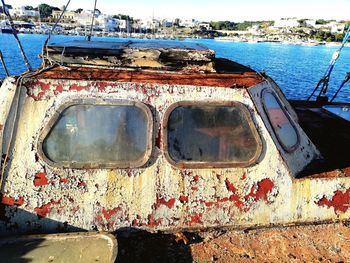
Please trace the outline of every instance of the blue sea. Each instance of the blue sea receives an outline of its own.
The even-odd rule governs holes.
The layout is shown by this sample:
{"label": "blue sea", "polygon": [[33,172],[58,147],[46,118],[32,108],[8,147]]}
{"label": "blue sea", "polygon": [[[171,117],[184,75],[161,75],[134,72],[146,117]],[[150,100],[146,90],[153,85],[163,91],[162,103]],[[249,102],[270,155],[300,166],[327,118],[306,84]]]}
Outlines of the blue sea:
{"label": "blue sea", "polygon": [[[216,51],[216,56],[231,59],[259,71],[264,71],[278,83],[288,98],[293,99],[303,99],[307,98],[327,69],[330,60],[333,53],[338,47],[317,46],[313,47],[288,45],[277,43],[250,43],[228,42],[219,41],[208,39],[188,39],[184,41],[203,44]],[[9,34],[0,34],[0,49],[4,56],[7,65],[11,75],[17,75],[25,71],[25,66],[15,40],[13,36]],[[42,35],[18,35],[21,41],[32,66],[36,68],[40,66],[41,60],[38,55],[41,54],[43,44],[48,36]],[[342,52],[333,72],[330,83],[329,95],[332,95],[339,86],[345,77],[346,72],[350,71],[350,48],[345,47]],[[337,101],[343,101],[350,102],[350,82],[343,89],[342,93],[338,96]],[[75,39],[84,39],[83,37],[61,36],[53,36],[50,43],[58,43]],[[111,38],[100,38],[96,37],[92,40],[117,41],[125,41],[125,39]],[[6,77],[3,69],[0,65],[0,78]]]}

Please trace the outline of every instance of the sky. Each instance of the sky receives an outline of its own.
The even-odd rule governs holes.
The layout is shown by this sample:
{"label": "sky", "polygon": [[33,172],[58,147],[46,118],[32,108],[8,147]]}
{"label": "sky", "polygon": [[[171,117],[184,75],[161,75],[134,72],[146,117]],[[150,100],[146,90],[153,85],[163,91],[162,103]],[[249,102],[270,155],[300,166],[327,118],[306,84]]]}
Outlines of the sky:
{"label": "sky", "polygon": [[[258,20],[273,20],[290,17],[320,19],[350,20],[350,0],[257,0],[179,0],[175,1],[165,0],[148,0],[150,1],[134,0],[121,1],[113,0],[97,0],[97,8],[107,14],[126,14],[136,18],[142,18],[153,17],[168,18],[181,18],[188,19],[193,18],[202,21],[218,21],[227,20],[236,22]],[[66,4],[69,0],[5,0],[5,3],[14,6],[31,5],[35,7],[41,3],[46,3],[53,6],[61,7]],[[79,8],[88,9],[93,9],[94,0],[71,0],[68,10],[75,10]]]}

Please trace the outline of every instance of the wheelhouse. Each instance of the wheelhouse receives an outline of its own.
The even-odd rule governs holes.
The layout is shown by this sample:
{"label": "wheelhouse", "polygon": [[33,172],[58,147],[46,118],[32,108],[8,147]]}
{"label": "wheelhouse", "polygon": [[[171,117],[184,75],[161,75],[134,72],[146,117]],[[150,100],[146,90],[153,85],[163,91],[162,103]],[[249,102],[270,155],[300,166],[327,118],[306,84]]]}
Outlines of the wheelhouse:
{"label": "wheelhouse", "polygon": [[81,229],[95,229],[113,231],[124,228],[169,231],[215,227],[238,227],[300,223],[331,220],[337,217],[348,217],[347,209],[341,213],[321,200],[332,200],[332,195],[340,184],[346,189],[350,187],[350,182],[345,178],[338,177],[325,188],[323,178],[296,178],[315,160],[322,156],[300,126],[298,116],[279,88],[270,78],[229,60],[216,58],[214,52],[198,44],[138,42],[117,43],[73,42],[48,47],[44,66],[34,74],[24,75],[18,79],[8,78],[0,90],[0,137],[2,144],[2,193],[2,203],[6,213],[1,225],[4,231],[55,231],[59,228],[68,230]]}

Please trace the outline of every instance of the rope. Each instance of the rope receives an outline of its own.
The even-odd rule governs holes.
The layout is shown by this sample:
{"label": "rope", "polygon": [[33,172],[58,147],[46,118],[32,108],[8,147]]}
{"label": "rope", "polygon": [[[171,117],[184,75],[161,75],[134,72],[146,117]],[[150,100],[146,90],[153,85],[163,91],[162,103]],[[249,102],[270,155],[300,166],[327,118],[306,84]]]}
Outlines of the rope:
{"label": "rope", "polygon": [[11,16],[7,8],[6,9],[6,5],[4,1],[5,0],[1,0],[3,6],[3,10],[6,16],[8,17],[12,31],[13,34],[16,40],[22,55],[24,61],[26,66],[30,72],[31,70],[32,72],[32,68],[27,58],[21,43],[19,39],[17,34],[17,30],[16,30]]}
{"label": "rope", "polygon": [[308,102],[313,96],[316,91],[321,87],[321,89],[318,96],[319,98],[322,94],[326,94],[326,93],[328,89],[330,77],[333,70],[336,62],[340,56],[340,54],[345,44],[348,40],[350,37],[350,26],[349,26],[346,33],[345,34],[341,44],[340,48],[333,53],[332,58],[326,71],[324,75],[320,80],[311,94],[308,98]]}
{"label": "rope", "polygon": [[93,27],[95,14],[96,10],[97,0],[95,0],[93,13],[92,16],[92,20],[91,24],[90,33],[87,39],[89,41],[91,41],[91,37],[93,32]]}

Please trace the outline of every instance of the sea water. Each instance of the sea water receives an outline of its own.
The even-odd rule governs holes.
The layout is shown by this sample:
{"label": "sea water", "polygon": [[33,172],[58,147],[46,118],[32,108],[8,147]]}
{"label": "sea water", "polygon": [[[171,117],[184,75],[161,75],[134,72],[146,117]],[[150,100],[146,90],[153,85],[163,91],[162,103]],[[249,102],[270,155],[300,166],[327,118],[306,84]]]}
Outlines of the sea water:
{"label": "sea water", "polygon": [[[231,42],[218,41],[210,39],[187,39],[188,42],[203,44],[216,52],[216,56],[227,58],[248,66],[260,72],[265,72],[277,82],[289,99],[303,99],[307,98],[327,69],[333,53],[338,47],[316,46],[306,46],[288,45],[277,43],[253,43]],[[9,34],[0,34],[0,49],[3,54],[5,60],[9,71],[11,75],[17,75],[27,70],[20,53],[16,42],[13,36]],[[30,62],[33,68],[39,67],[41,63],[39,56],[42,52],[42,47],[47,37],[46,35],[27,35],[21,34],[19,37]],[[350,72],[350,48],[345,47],[342,52],[340,57],[337,62],[330,81],[329,90],[329,97],[334,93],[346,76],[346,72]],[[84,39],[84,37],[68,36],[52,36],[50,43],[58,43],[78,39]],[[337,101],[343,101],[350,102],[350,83],[347,83],[344,87],[342,92],[338,96]],[[105,41],[126,41],[126,39],[112,38],[101,38],[95,37],[92,41],[102,40]],[[0,78],[5,77],[5,72],[0,65]]]}

